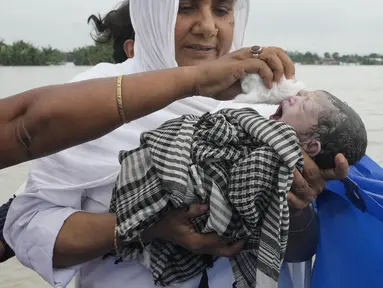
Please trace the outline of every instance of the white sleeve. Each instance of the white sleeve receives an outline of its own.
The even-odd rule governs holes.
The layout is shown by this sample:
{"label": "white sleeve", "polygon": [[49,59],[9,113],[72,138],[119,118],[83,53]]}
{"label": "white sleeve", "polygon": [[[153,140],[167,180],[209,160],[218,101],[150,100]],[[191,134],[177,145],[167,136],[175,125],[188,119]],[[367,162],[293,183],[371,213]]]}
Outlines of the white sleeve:
{"label": "white sleeve", "polygon": [[40,190],[32,193],[27,183],[26,193],[20,195],[15,198],[8,213],[4,230],[4,235],[7,242],[14,251],[17,257],[22,264],[34,270],[44,279],[54,287],[61,286],[65,287],[72,279],[81,265],[64,269],[53,269],[52,261],[53,257],[53,249],[58,234],[65,220],[71,215],[81,209],[81,191],[69,190],[65,191],[61,190],[54,191]]}
{"label": "white sleeve", "polygon": [[18,259],[26,266],[34,270],[53,286],[58,285],[64,286],[74,277],[80,266],[72,267],[65,269],[53,269],[52,262],[54,244],[58,234],[64,222],[69,216],[78,211],[83,210],[82,203],[85,196],[85,190],[92,187],[100,187],[114,182],[119,172],[120,168],[117,155],[119,150],[128,142],[129,137],[117,130],[101,138],[34,161],[28,175],[25,191],[15,198],[8,213],[4,229],[4,236],[7,242],[15,252]]}
{"label": "white sleeve", "polygon": [[55,242],[58,234],[65,220],[75,212],[82,210],[82,201],[84,193],[84,185],[74,184],[74,179],[82,179],[80,171],[84,171],[85,162],[80,158],[82,165],[78,162],[74,152],[67,150],[60,153],[34,161],[29,173],[24,193],[17,196],[14,200],[7,215],[4,231],[5,240],[15,252],[16,256],[22,264],[34,270],[54,287],[67,285],[75,275],[81,265],[64,269],[53,269],[52,261]]}

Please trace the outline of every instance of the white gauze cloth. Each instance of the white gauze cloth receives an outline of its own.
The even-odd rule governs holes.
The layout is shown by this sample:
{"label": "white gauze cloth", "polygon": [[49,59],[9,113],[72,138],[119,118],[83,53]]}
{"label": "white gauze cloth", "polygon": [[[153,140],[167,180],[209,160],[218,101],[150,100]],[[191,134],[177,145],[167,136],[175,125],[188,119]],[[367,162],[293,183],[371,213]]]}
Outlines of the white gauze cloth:
{"label": "white gauze cloth", "polygon": [[305,86],[301,81],[293,80],[287,80],[283,75],[279,83],[273,82],[273,86],[270,90],[264,86],[263,79],[257,74],[249,74],[242,79],[241,83],[242,91],[243,93],[237,96],[234,100],[234,102],[246,103],[259,104],[278,104],[282,101],[286,99],[290,96],[294,96],[301,90],[305,88]]}

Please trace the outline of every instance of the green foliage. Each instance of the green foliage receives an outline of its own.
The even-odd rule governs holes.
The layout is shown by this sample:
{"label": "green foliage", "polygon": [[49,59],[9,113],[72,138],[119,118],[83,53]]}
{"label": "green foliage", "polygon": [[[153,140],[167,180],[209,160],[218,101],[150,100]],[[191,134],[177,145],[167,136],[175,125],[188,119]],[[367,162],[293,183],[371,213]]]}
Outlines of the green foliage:
{"label": "green foliage", "polygon": [[304,54],[300,52],[287,52],[288,55],[294,63],[309,64],[315,64],[321,59],[318,54],[309,52],[304,53]]}
{"label": "green foliage", "polygon": [[15,42],[11,45],[7,45],[5,42],[0,40],[0,65],[9,66],[29,66],[52,65],[57,65],[65,61],[65,53],[59,51],[50,47],[41,49],[37,48],[30,44],[23,41],[19,41]]}
{"label": "green foliage", "polygon": [[355,54],[345,55],[341,55],[337,52],[331,54],[328,52],[324,53],[323,57],[320,57],[318,54],[309,52],[303,53],[294,51],[296,52],[286,52],[294,63],[298,63],[311,65],[316,64],[320,65],[321,64],[330,64],[334,65],[342,63],[350,63],[364,65],[383,65],[383,54],[380,55],[376,53],[373,53],[369,55],[359,55]]}
{"label": "green foliage", "polygon": [[[77,48],[70,52],[66,53],[50,47],[44,48],[38,48],[30,44],[23,41],[17,41],[9,45],[0,39],[0,65],[7,66],[32,65],[40,66],[41,65],[59,65],[68,62],[72,62],[76,65],[91,66],[101,62],[106,62],[113,63],[112,55],[113,53],[113,48],[111,44],[100,44],[96,43],[93,45]],[[329,64],[334,65],[342,63],[352,63],[364,65],[383,65],[383,54],[374,53],[362,56],[354,54],[348,55],[341,55],[337,52],[333,53],[328,52],[324,53],[323,57],[316,53],[308,52],[303,53],[295,51],[287,53],[294,63],[300,63],[304,65],[312,65]]]}
{"label": "green foliage", "polygon": [[68,53],[68,56],[71,57],[75,65],[88,66],[93,66],[101,62],[106,62],[113,63],[112,55],[113,53],[113,47],[108,44],[100,44],[96,43],[95,45],[78,48],[73,50],[72,52]]}

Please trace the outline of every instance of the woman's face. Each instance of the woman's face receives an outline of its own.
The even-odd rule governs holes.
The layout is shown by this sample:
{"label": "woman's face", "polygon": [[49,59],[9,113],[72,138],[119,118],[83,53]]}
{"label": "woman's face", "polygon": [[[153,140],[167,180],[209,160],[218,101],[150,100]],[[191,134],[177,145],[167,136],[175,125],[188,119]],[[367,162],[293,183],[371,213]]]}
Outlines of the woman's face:
{"label": "woman's face", "polygon": [[179,66],[187,66],[199,64],[201,61],[212,60],[216,59],[221,56],[230,52],[233,40],[234,22],[234,6],[235,0],[179,0],[179,9],[175,29],[175,54],[176,60]]}

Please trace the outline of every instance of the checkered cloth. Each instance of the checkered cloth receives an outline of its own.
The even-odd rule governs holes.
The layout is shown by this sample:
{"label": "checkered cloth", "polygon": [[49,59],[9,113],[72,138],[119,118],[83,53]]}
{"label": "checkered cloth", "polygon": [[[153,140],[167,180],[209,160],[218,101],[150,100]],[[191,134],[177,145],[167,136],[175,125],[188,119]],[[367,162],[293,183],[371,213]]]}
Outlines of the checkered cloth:
{"label": "checkered cloth", "polygon": [[[265,119],[254,110],[249,108],[242,109],[225,109],[213,114],[207,113],[201,117],[186,115],[166,122],[156,130],[141,134],[141,147],[134,150],[121,152],[119,156],[121,169],[112,197],[110,211],[117,214],[118,253],[122,258],[135,259],[143,252],[143,247],[138,243],[126,243],[137,238],[141,231],[161,219],[170,208],[178,208],[191,203],[209,203],[210,212],[194,220],[195,229],[202,233],[213,232],[228,237],[234,241],[249,236],[245,249],[231,260],[237,287],[276,287],[280,269],[286,247],[289,225],[289,212],[286,195],[292,183],[294,168],[303,169],[303,159],[295,132],[291,127],[283,123]],[[205,255],[194,254],[177,245],[156,240],[150,243],[150,263],[155,283],[163,286],[184,281],[204,271],[208,265],[204,259]]]}

